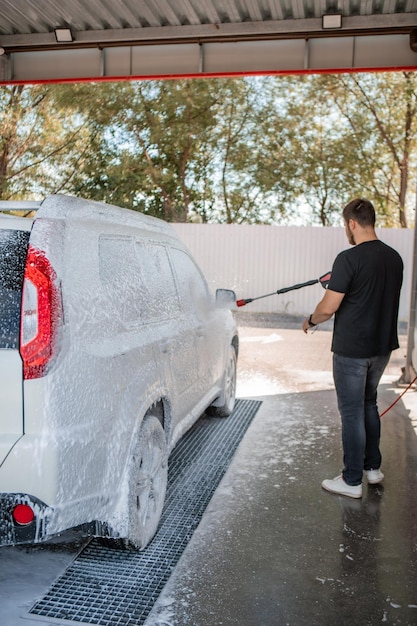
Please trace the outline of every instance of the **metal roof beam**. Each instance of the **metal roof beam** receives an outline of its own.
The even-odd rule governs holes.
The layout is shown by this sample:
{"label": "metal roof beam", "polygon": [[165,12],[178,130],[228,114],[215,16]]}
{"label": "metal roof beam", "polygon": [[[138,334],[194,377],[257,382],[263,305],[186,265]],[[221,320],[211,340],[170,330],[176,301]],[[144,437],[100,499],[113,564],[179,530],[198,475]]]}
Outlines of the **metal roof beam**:
{"label": "metal roof beam", "polygon": [[125,45],[54,50],[29,50],[0,56],[0,83],[25,82],[53,82],[108,79],[223,76],[261,73],[265,74],[346,71],[417,69],[417,54],[411,50],[409,34],[391,34],[375,35],[363,34],[358,36],[294,38],[219,42],[214,40],[203,44],[192,42],[136,46]]}
{"label": "metal roof beam", "polygon": [[67,44],[57,44],[54,33],[40,33],[5,35],[0,36],[0,46],[6,50],[15,52],[26,49],[59,48],[76,48],[94,46],[122,45],[127,44],[132,45],[186,41],[203,42],[214,40],[223,41],[227,40],[234,41],[249,39],[287,38],[297,36],[307,38],[311,36],[346,36],[351,34],[387,32],[408,32],[417,27],[417,13],[401,13],[403,14],[343,17],[341,28],[336,30],[322,30],[322,18],[253,22],[172,26],[137,28],[73,31],[74,42]]}

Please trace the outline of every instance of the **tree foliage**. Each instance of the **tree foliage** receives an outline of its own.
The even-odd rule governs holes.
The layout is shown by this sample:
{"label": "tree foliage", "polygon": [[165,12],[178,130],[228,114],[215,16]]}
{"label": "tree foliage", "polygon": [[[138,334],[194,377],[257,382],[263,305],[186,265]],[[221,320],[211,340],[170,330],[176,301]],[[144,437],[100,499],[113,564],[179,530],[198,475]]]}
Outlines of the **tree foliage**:
{"label": "tree foliage", "polygon": [[83,154],[89,150],[94,138],[88,123],[88,118],[77,115],[77,109],[59,86],[23,86],[0,87],[0,198],[4,200],[11,199],[29,198],[47,193],[56,193],[71,186],[71,176]]}
{"label": "tree foliage", "polygon": [[325,77],[323,84],[346,122],[350,131],[351,139],[347,145],[347,152],[357,187],[361,185],[368,195],[373,198],[377,206],[380,223],[387,226],[399,225],[406,228],[408,224],[407,207],[413,205],[415,188],[410,189],[409,180],[416,176],[417,107],[417,76],[412,71],[388,74],[341,75],[336,81],[333,76]]}
{"label": "tree foliage", "polygon": [[115,82],[0,87],[0,199],[36,199],[50,193],[69,193],[128,207],[172,221],[244,223],[284,223],[339,224],[341,207],[354,196],[367,196],[375,202],[379,225],[408,227],[415,202],[417,110],[417,78],[413,72],[248,78]]}

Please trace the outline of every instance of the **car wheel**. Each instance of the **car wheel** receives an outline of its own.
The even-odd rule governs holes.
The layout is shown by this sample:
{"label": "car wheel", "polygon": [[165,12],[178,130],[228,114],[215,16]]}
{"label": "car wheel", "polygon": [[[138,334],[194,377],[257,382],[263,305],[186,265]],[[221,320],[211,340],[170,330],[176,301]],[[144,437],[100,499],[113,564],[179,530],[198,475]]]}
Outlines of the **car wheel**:
{"label": "car wheel", "polygon": [[149,415],[144,420],[140,429],[138,441],[132,457],[129,480],[128,523],[129,528],[127,542],[128,547],[144,549],[152,539],[156,532],[162,512],[166,493],[168,466],[167,444],[164,430],[160,422],[155,416]]}
{"label": "car wheel", "polygon": [[220,406],[211,405],[207,411],[209,415],[220,417],[228,417],[232,412],[235,404],[236,394],[237,357],[235,348],[230,345],[229,353],[224,376],[224,382],[223,393],[224,403]]}

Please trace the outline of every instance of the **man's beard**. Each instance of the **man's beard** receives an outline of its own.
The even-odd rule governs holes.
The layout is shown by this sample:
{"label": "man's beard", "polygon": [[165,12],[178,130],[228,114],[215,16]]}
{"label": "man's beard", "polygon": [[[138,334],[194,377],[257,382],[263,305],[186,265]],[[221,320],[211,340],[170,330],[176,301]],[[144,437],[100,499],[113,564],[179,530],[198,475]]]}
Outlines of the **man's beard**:
{"label": "man's beard", "polygon": [[354,240],[354,235],[352,231],[349,226],[348,224],[347,227],[347,231],[348,241],[352,246],[356,245],[355,238]]}

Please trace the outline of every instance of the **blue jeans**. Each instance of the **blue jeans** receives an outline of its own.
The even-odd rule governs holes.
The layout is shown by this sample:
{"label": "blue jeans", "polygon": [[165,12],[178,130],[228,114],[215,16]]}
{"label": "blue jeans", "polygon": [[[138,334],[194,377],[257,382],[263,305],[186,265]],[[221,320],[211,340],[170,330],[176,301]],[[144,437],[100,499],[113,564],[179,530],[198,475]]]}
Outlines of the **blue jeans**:
{"label": "blue jeans", "polygon": [[380,437],[380,419],[377,404],[377,387],[391,354],[368,358],[351,358],[333,354],[333,374],[342,426],[343,462],[344,462],[343,477],[346,483],[350,485],[361,485],[363,470],[378,469],[381,464],[381,455],[379,447]]}

